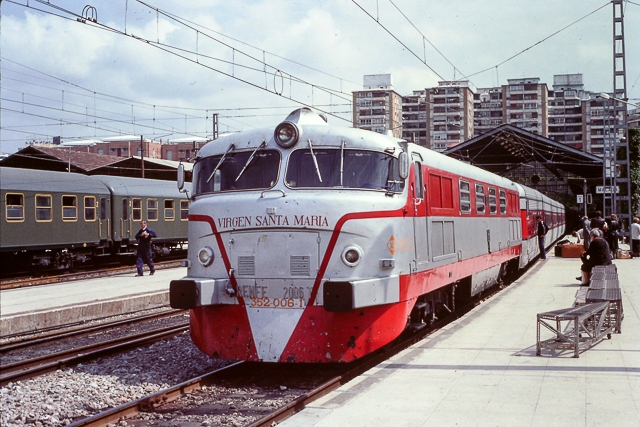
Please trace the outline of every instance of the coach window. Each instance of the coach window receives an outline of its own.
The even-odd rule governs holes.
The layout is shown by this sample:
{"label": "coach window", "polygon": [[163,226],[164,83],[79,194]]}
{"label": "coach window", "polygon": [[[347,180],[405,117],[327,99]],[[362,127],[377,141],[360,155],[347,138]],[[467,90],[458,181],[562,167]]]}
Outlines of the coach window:
{"label": "coach window", "polygon": [[96,221],[96,198],[93,196],[84,196],[84,217],[85,221]]}
{"label": "coach window", "polygon": [[486,210],[485,209],[485,201],[484,186],[480,184],[475,184],[475,190],[476,210],[477,214],[485,214]]}
{"label": "coach window", "polygon": [[24,221],[24,198],[23,194],[7,193],[5,197],[6,203],[6,217],[7,221]]}
{"label": "coach window", "polygon": [[460,209],[461,213],[471,213],[471,203],[470,182],[463,180],[459,180],[460,200]]}
{"label": "coach window", "polygon": [[77,196],[63,195],[62,198],[62,217],[63,221],[77,221]]}
{"label": "coach window", "polygon": [[185,200],[181,200],[180,203],[180,217],[181,221],[186,221],[188,220],[188,216],[190,204],[190,202]]}
{"label": "coach window", "polygon": [[164,202],[164,217],[165,221],[173,221],[175,218],[175,201],[171,199],[165,199]]}
{"label": "coach window", "polygon": [[135,221],[139,221],[143,219],[142,216],[142,206],[141,199],[139,198],[133,198],[132,201],[132,219]]}
{"label": "coach window", "polygon": [[489,211],[490,215],[495,215],[497,212],[497,210],[496,189],[493,187],[489,187],[488,191]]}
{"label": "coach window", "polygon": [[499,190],[500,211],[501,216],[502,215],[506,214],[507,208],[506,192],[503,190]]}
{"label": "coach window", "polygon": [[147,219],[150,221],[157,221],[158,219],[158,203],[157,199],[148,199],[147,202]]}
{"label": "coach window", "polygon": [[35,200],[35,206],[36,222],[48,222],[52,221],[52,195],[36,195]]}

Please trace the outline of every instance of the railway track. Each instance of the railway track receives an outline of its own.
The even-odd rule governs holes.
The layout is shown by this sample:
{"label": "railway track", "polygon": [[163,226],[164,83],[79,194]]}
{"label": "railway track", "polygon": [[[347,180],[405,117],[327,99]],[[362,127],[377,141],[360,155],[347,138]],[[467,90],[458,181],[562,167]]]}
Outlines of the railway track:
{"label": "railway track", "polygon": [[[496,286],[493,290],[453,315],[436,322],[429,327],[405,334],[390,344],[356,362],[344,365],[305,366],[285,364],[273,365],[239,362],[186,381],[142,398],[105,411],[83,420],[78,420],[70,425],[75,427],[86,426],[101,426],[127,419],[136,426],[159,425],[177,425],[181,422],[169,414],[205,413],[209,416],[231,412],[233,416],[241,412],[246,416],[249,412],[252,419],[243,424],[239,419],[237,425],[248,425],[252,427],[264,427],[274,425],[302,410],[312,402],[345,384],[443,327],[499,292],[505,286]],[[264,411],[265,405],[256,401],[261,398],[268,399],[274,397],[264,391],[250,396],[252,408],[243,408],[242,398],[238,404],[220,403],[220,395],[235,395],[234,391],[241,387],[258,388],[255,382],[264,382],[264,376],[270,377],[271,385],[289,381],[305,383],[302,387],[294,387],[295,391],[282,386],[283,393],[297,392],[296,396],[274,410]],[[147,422],[142,415],[155,412],[164,414],[167,424],[155,419]],[[198,402],[205,401],[209,398],[216,401],[204,404],[205,410],[193,409],[187,400]],[[217,387],[214,393],[208,391],[211,386]],[[298,369],[308,370],[302,374]]]}
{"label": "railway track", "polygon": [[[97,358],[107,356],[137,347],[146,345],[181,334],[189,328],[189,321],[183,321],[178,324],[156,328],[141,332],[99,342],[54,352],[9,363],[3,364],[0,376],[0,386],[17,381],[24,380],[69,366],[77,365]],[[0,347],[0,353],[5,361],[7,355],[18,350],[23,350],[44,344],[49,344],[64,340],[75,340],[82,336],[99,333],[111,329],[163,319],[174,316],[184,315],[184,311],[173,311],[162,313],[100,325],[88,328],[53,334],[35,339],[9,343]]]}

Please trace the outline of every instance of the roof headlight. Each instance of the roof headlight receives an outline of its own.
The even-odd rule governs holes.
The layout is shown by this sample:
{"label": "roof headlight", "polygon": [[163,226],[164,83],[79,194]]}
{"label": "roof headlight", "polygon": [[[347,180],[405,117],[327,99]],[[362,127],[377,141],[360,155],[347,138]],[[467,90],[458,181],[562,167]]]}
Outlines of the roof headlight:
{"label": "roof headlight", "polygon": [[201,249],[198,253],[198,259],[201,264],[206,267],[212,264],[212,263],[214,259],[214,253],[213,251],[210,247],[206,246],[205,247]]}
{"label": "roof headlight", "polygon": [[359,263],[362,258],[363,254],[361,248],[354,246],[346,247],[342,253],[342,260],[347,266],[354,267]]}
{"label": "roof headlight", "polygon": [[284,148],[289,148],[293,146],[298,142],[300,135],[300,131],[297,125],[291,122],[286,121],[279,124],[276,128],[274,133],[274,137],[278,145]]}

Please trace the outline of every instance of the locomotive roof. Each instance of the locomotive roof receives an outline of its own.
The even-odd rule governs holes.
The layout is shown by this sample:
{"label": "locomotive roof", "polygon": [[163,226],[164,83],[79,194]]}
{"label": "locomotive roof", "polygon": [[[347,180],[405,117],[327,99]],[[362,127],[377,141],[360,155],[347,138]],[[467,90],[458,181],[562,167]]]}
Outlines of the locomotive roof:
{"label": "locomotive roof", "polygon": [[[171,181],[139,178],[123,177],[104,175],[96,175],[92,177],[98,180],[111,190],[114,195],[127,196],[136,196],[143,195],[146,197],[187,197],[179,192],[175,181]],[[189,183],[184,183],[188,190],[190,190]]]}
{"label": "locomotive roof", "polygon": [[[313,147],[340,147],[344,140],[346,149],[355,148],[383,151],[389,148],[394,148],[396,157],[399,153],[400,144],[403,140],[371,131],[351,127],[337,126],[331,126],[317,120],[303,120],[296,123],[300,131],[300,141],[294,146],[283,151],[292,151],[299,148],[308,148],[310,139]],[[200,150],[199,157],[205,157],[224,153],[233,142],[236,150],[256,149],[264,140],[267,148],[281,149],[277,144],[274,138],[275,126],[228,134],[226,134],[209,143]],[[293,116],[293,112],[289,117]]]}
{"label": "locomotive roof", "polygon": [[59,193],[78,193],[101,194],[109,194],[104,185],[90,176],[74,173],[60,172],[30,169],[4,167],[0,167],[0,187],[5,191],[36,192],[50,193],[54,192]]}

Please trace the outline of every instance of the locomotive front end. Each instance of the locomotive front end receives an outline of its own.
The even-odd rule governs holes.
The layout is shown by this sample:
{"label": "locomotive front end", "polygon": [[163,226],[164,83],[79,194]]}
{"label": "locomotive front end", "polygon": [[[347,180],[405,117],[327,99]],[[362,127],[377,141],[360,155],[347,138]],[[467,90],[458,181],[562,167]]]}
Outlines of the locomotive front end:
{"label": "locomotive front end", "polygon": [[246,132],[222,137],[203,148],[194,168],[192,201],[189,216],[188,276],[170,284],[171,307],[191,309],[191,333],[193,341],[206,354],[227,359],[273,362],[348,362],[363,356],[390,342],[404,330],[413,301],[402,297],[400,276],[409,272],[411,248],[401,246],[412,239],[412,219],[407,215],[408,191],[405,183],[409,170],[408,158],[402,142],[391,137],[355,129],[328,126],[324,118],[306,108],[294,112],[275,128]]}

